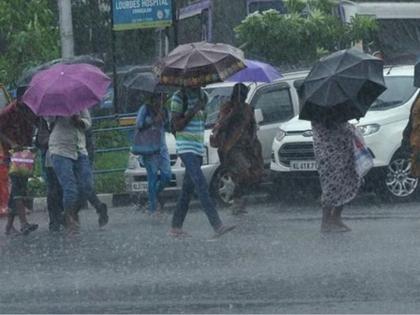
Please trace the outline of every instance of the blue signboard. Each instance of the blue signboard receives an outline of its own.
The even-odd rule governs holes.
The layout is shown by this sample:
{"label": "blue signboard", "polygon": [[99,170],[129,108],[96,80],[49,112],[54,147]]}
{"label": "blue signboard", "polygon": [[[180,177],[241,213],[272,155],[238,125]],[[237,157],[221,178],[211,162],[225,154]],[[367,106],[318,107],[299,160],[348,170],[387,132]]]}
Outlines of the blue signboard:
{"label": "blue signboard", "polygon": [[172,21],[172,0],[113,0],[113,30],[118,31],[142,28],[147,28],[166,27],[171,25]]}

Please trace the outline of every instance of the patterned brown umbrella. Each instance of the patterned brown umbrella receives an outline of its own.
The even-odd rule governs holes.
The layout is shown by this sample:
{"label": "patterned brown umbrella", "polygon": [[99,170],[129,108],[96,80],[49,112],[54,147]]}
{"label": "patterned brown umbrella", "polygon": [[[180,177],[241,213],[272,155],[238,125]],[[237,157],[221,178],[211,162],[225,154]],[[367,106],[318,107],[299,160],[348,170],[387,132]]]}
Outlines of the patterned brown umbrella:
{"label": "patterned brown umbrella", "polygon": [[165,85],[188,86],[201,86],[217,82],[223,81],[233,74],[246,67],[243,52],[239,49],[226,44],[216,44],[204,42],[199,42],[180,45],[172,51],[158,63],[154,66],[154,71],[160,78],[160,83]]}

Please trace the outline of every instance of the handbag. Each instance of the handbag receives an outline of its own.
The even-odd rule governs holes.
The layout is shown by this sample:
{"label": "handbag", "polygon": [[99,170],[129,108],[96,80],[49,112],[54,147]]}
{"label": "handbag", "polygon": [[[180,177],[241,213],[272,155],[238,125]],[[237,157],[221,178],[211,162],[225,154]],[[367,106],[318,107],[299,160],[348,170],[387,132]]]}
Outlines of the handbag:
{"label": "handbag", "polygon": [[161,131],[159,127],[153,126],[146,129],[136,129],[134,136],[134,140],[131,149],[131,153],[138,155],[148,155],[155,154],[160,152],[161,142]]}
{"label": "handbag", "polygon": [[[161,140],[162,126],[154,124],[144,128],[136,128],[133,140],[133,144],[131,148],[131,152],[136,155],[151,155],[160,152],[161,144]],[[146,117],[151,114],[147,112]]]}
{"label": "handbag", "polygon": [[354,149],[355,165],[356,173],[361,177],[365,176],[373,166],[373,157],[365,143],[363,136],[356,128],[355,135],[353,142]]}
{"label": "handbag", "polygon": [[31,177],[34,171],[35,159],[35,154],[31,150],[27,149],[15,151],[11,152],[9,172],[9,175],[12,175],[24,177]]}

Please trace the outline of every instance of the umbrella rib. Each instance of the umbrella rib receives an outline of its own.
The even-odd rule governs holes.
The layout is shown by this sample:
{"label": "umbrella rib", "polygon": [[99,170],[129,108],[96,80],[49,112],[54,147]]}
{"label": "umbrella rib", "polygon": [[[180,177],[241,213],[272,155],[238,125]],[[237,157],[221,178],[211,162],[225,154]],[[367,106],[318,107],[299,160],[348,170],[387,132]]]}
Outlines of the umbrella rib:
{"label": "umbrella rib", "polygon": [[[355,66],[356,65],[352,64],[344,68],[339,71],[335,72],[338,74],[339,74]],[[363,63],[367,61],[371,62],[371,60],[369,59],[364,59],[366,60],[361,60],[360,63]]]}
{"label": "umbrella rib", "polygon": [[[198,53],[211,64],[207,65],[202,66],[204,67],[209,66],[214,64],[212,60],[211,60],[200,51],[198,50],[195,51]],[[186,66],[183,70],[183,74],[186,74],[187,67],[186,69]],[[192,53],[188,58],[187,63],[188,64],[190,60],[191,56],[192,58]]]}
{"label": "umbrella rib", "polygon": [[[97,96],[92,89],[90,85],[86,84],[86,82],[81,80],[79,79],[81,78],[70,76],[71,78],[72,79],[80,83],[81,83],[86,86],[93,95]],[[107,86],[109,86],[110,82],[109,81]]]}

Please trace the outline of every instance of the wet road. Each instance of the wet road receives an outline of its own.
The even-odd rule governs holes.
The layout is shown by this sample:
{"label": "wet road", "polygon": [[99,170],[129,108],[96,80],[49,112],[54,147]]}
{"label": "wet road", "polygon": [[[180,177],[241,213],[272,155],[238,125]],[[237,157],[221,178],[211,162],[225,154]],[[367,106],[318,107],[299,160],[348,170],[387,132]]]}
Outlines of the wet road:
{"label": "wet road", "polygon": [[[121,313],[200,313],[409,313],[420,312],[420,203],[382,204],[367,196],[359,200],[345,211],[345,218],[354,231],[344,234],[320,235],[319,230],[320,211],[315,200],[293,201],[265,204],[258,202],[251,205],[249,215],[236,219],[224,210],[222,215],[226,222],[239,224],[235,231],[215,241],[209,239],[212,232],[202,212],[191,212],[184,227],[193,237],[183,240],[175,240],[165,236],[170,222],[158,223],[129,207],[111,209],[111,221],[104,231],[96,227],[96,214],[91,210],[83,211],[81,219],[83,227],[81,235],[74,238],[48,234],[45,213],[31,214],[31,220],[41,223],[41,229],[31,236],[10,238],[0,235],[0,313],[25,312],[40,313]],[[3,231],[4,219],[0,227]]]}

